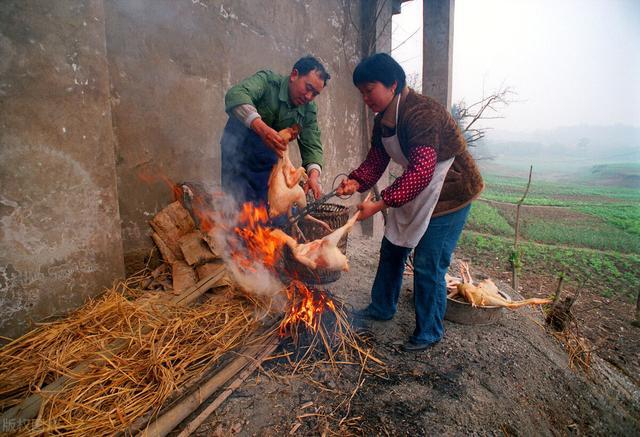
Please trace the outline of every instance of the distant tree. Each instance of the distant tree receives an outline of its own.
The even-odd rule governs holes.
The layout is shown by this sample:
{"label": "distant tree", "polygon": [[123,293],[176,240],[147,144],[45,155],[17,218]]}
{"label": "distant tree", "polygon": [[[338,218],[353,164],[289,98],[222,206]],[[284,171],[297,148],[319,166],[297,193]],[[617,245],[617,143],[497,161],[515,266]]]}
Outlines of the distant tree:
{"label": "distant tree", "polygon": [[464,99],[452,105],[451,113],[462,131],[469,146],[474,146],[476,142],[485,137],[487,131],[491,129],[490,127],[478,127],[478,121],[483,120],[502,119],[501,111],[511,103],[516,102],[515,97],[517,95],[514,90],[509,87],[502,86],[485,97],[483,97],[478,101],[468,105]]}

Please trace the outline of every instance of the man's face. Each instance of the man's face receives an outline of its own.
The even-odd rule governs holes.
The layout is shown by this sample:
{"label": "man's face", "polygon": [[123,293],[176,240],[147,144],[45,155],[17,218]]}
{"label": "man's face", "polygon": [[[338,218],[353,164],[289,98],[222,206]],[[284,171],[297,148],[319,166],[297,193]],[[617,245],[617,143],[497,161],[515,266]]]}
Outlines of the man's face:
{"label": "man's face", "polygon": [[318,96],[324,87],[324,81],[320,76],[317,70],[311,70],[305,75],[300,75],[296,69],[292,70],[289,80],[289,96],[290,100],[294,106],[299,106],[304,105],[314,100],[316,96]]}

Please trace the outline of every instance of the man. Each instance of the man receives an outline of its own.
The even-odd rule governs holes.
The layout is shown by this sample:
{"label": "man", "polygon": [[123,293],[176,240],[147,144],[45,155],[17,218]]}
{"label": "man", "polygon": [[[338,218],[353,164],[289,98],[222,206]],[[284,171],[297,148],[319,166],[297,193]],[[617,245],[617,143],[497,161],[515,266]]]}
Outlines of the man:
{"label": "man", "polygon": [[301,128],[298,141],[303,167],[307,169],[308,180],[305,190],[311,190],[316,200],[322,193],[319,182],[323,161],[323,151],[317,119],[317,107],[313,101],[325,87],[330,75],[315,57],[308,56],[297,60],[289,76],[283,76],[266,70],[260,71],[231,88],[225,96],[225,110],[230,115],[221,140],[222,160],[222,189],[240,202],[267,203],[268,179],[273,166],[288,146],[276,133],[280,130],[297,123]]}

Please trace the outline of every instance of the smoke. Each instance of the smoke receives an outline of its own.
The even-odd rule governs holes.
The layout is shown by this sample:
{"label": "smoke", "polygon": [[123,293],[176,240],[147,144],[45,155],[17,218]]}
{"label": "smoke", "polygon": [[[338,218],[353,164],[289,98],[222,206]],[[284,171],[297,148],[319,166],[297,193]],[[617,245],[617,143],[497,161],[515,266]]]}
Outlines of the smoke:
{"label": "smoke", "polygon": [[[233,197],[223,194],[214,197],[212,208],[206,212],[214,226],[208,230],[207,234],[222,257],[228,270],[238,285],[248,292],[257,296],[271,299],[272,304],[279,309],[284,309],[286,303],[285,286],[281,281],[276,272],[264,265],[261,259],[254,259],[247,250],[240,238],[233,230],[244,225],[238,221],[238,214],[240,207]],[[252,261],[250,266],[240,266],[233,255],[239,253],[244,258]]]}

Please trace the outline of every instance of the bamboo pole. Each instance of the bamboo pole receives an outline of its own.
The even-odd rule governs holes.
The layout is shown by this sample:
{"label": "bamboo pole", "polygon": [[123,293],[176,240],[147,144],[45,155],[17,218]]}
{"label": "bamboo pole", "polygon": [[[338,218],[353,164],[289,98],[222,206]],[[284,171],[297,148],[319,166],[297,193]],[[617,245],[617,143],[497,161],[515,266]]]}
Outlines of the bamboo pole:
{"label": "bamboo pole", "polygon": [[208,406],[181,431],[177,437],[187,437],[191,435],[237,388],[239,388],[246,378],[252,374],[261,364],[279,345],[279,341],[276,337],[263,351],[255,361],[247,366],[235,380]]}
{"label": "bamboo pole", "polygon": [[[127,341],[123,339],[114,341],[103,351],[96,354],[96,358],[89,359],[79,364],[72,369],[65,375],[61,376],[51,383],[40,390],[40,393],[36,393],[28,397],[19,404],[8,410],[0,416],[0,422],[11,423],[15,421],[22,421],[32,419],[36,417],[40,409],[42,402],[42,394],[51,395],[61,390],[67,382],[72,382],[75,375],[79,375],[83,373],[88,369],[90,365],[99,365],[116,354],[121,349],[127,345]],[[187,305],[196,299],[218,283],[225,273],[224,266],[220,266],[220,269],[207,278],[203,279],[193,286],[186,289],[183,293],[170,299],[174,303]]]}
{"label": "bamboo pole", "polygon": [[[218,390],[240,371],[253,361],[254,363],[262,357],[267,355],[277,347],[279,340],[276,333],[272,333],[269,337],[266,343],[249,346],[234,360],[214,375],[193,393],[186,397],[163,415],[149,425],[145,430],[138,434],[138,437],[161,437],[165,436],[170,432],[196,409],[210,396]],[[197,419],[204,420],[211,413],[202,418],[198,415]],[[221,404],[226,397],[216,404]],[[226,396],[231,395],[230,391]]]}

